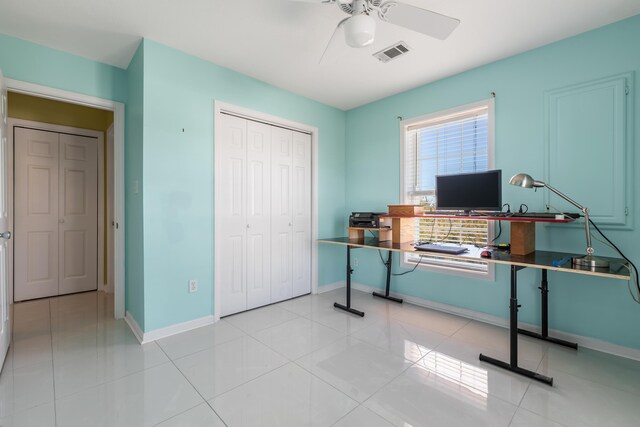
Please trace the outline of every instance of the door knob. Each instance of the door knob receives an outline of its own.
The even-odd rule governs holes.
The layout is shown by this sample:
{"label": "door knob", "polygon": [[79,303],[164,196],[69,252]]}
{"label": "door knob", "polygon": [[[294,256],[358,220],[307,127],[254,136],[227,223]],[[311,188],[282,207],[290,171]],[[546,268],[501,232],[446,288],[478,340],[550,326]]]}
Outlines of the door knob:
{"label": "door knob", "polygon": [[57,221],[61,224],[65,222],[65,220],[64,219],[60,219]]}
{"label": "door knob", "polygon": [[11,232],[9,231],[4,232],[0,233],[0,238],[3,238],[9,240],[11,237]]}
{"label": "door knob", "polygon": [[248,225],[247,223],[246,228],[249,229],[250,227],[249,223]]}

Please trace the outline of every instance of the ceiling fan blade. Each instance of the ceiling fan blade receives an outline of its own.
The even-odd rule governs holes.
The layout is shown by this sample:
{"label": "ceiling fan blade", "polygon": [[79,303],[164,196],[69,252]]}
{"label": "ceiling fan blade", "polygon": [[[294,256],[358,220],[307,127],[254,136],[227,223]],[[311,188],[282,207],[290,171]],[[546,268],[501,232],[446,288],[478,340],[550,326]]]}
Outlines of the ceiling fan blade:
{"label": "ceiling fan blade", "polygon": [[341,29],[344,24],[350,17],[344,19],[338,23],[326,47],[322,54],[318,63],[321,64],[323,60],[329,51],[334,49],[337,44],[337,40],[339,39],[338,34],[341,33]]}
{"label": "ceiling fan blade", "polygon": [[[383,18],[388,22],[444,41],[453,31],[460,24],[460,20],[453,18],[424,9],[403,3],[394,1],[380,5],[383,9],[388,5]],[[390,4],[395,3],[395,5]]]}

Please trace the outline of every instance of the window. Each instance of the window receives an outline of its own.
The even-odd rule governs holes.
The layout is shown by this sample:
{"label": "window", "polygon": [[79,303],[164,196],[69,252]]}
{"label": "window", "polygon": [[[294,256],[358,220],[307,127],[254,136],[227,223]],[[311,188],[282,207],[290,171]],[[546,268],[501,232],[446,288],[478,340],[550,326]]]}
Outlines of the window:
{"label": "window", "polygon": [[[403,203],[424,205],[426,210],[434,210],[436,205],[435,176],[440,175],[477,172],[493,169],[493,99],[404,121],[401,124],[401,140],[402,148],[401,165],[402,199]],[[492,225],[485,221],[445,219],[421,219],[416,222],[416,237],[424,241],[479,245],[486,245],[492,235]],[[423,256],[418,268],[446,270],[469,273],[474,276],[490,274],[490,268],[486,262],[448,260],[440,258]],[[413,267],[421,258],[416,254],[405,254],[403,261],[405,267]]]}

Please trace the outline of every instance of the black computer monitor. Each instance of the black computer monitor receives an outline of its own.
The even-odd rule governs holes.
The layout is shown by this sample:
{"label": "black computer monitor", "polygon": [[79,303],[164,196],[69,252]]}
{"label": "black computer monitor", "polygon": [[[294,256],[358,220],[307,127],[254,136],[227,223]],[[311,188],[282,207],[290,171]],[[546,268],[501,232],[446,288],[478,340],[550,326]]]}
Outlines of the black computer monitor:
{"label": "black computer monitor", "polygon": [[461,210],[467,212],[474,210],[502,211],[501,174],[501,170],[492,170],[478,173],[470,173],[450,175],[440,175],[436,176],[436,201],[438,210]]}

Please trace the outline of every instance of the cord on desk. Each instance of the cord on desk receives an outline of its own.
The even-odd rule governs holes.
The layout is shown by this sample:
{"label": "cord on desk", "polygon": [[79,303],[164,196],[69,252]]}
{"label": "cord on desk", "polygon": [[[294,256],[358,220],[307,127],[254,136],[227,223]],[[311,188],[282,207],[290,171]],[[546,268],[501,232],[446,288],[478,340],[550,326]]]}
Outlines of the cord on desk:
{"label": "cord on desk", "polygon": [[[639,296],[635,297],[629,288],[629,290],[633,299],[636,303],[640,304],[640,285],[638,275],[638,271],[634,263],[622,253],[622,251],[606,236],[590,218],[589,220],[590,224],[594,227],[603,238],[617,251],[623,259],[624,259],[632,266],[635,273],[635,282],[636,290]],[[630,274],[629,287],[633,275],[629,267]]]}
{"label": "cord on desk", "polygon": [[[520,204],[519,211],[519,213],[523,214],[528,212],[528,207],[527,205],[523,203],[524,204]],[[524,211],[523,209],[524,206]]]}
{"label": "cord on desk", "polygon": [[497,235],[491,240],[492,243],[496,241],[501,235],[502,231],[501,221],[498,220],[497,223],[498,223],[499,231]]}

